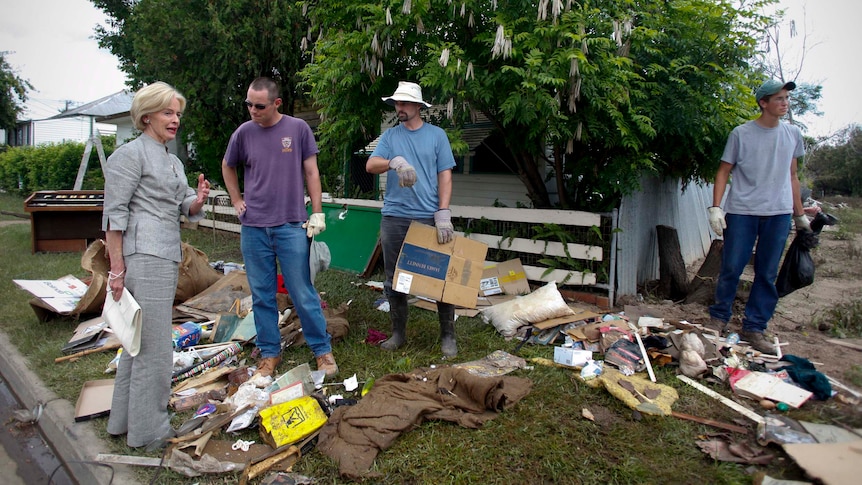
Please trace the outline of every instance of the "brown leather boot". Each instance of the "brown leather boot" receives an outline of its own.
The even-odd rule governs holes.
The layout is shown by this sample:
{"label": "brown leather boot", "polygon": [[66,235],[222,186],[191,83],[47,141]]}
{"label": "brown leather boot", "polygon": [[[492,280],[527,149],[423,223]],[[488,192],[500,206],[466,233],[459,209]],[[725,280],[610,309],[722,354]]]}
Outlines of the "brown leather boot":
{"label": "brown leather boot", "polygon": [[266,377],[269,376],[273,376],[277,367],[281,363],[282,359],[279,355],[278,357],[273,357],[261,358],[259,362],[258,362],[256,374]]}
{"label": "brown leather boot", "polygon": [[325,375],[332,376],[338,373],[338,367],[334,358],[333,354],[330,352],[317,357],[316,358],[317,369],[325,372]]}

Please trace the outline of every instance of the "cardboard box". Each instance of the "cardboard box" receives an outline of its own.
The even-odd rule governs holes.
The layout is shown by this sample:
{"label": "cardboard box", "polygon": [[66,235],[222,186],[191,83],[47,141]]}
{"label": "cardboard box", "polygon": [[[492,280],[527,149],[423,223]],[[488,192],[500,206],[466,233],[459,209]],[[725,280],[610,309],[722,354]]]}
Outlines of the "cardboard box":
{"label": "cardboard box", "polygon": [[410,294],[469,308],[475,308],[488,248],[486,244],[456,235],[448,244],[438,244],[436,228],[412,221],[399,256],[393,280],[393,289],[402,293]]}
{"label": "cardboard box", "polygon": [[588,350],[582,350],[566,347],[556,346],[554,349],[554,362],[563,365],[574,367],[582,367],[590,360],[592,360],[592,351]]}
{"label": "cardboard box", "polygon": [[484,268],[483,275],[480,284],[480,295],[487,296],[503,294],[510,295],[525,295],[531,292],[525,271],[519,259],[515,259],[491,265]]}
{"label": "cardboard box", "polygon": [[75,422],[79,422],[103,416],[107,416],[110,412],[114,387],[114,379],[100,379],[85,382],[79,395],[75,409]]}

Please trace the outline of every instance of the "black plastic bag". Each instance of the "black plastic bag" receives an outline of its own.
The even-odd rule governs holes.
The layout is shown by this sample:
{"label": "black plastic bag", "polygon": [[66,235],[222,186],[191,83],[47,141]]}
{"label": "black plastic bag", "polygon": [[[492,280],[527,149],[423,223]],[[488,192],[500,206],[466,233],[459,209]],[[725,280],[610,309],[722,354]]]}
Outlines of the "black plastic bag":
{"label": "black plastic bag", "polygon": [[812,232],[798,231],[791,243],[779,272],[776,282],[779,297],[783,297],[798,289],[810,285],[814,280],[815,266],[809,250],[818,245],[819,241],[818,236]]}

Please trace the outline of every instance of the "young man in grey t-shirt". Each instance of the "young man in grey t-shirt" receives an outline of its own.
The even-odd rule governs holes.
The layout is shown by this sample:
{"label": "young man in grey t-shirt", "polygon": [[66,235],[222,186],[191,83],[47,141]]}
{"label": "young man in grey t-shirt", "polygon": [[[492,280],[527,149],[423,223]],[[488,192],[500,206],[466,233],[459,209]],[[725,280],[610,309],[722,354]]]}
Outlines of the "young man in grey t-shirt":
{"label": "young man in grey t-shirt", "polygon": [[[715,303],[709,309],[712,321],[724,332],[732,315],[732,307],[740,277],[756,245],[754,265],[755,276],[742,323],[741,337],[759,351],[772,354],[776,352],[773,343],[763,334],[779,300],[775,283],[781,258],[790,228],[791,215],[797,230],[811,230],[802,207],[796,160],[804,154],[802,135],[798,127],[780,121],[789,108],[789,92],[796,88],[795,83],[768,80],[754,93],[761,112],[759,117],[735,128],[729,136],[715,180],[713,206],[708,209],[710,226],[717,235],[724,237],[720,275],[716,286]],[[728,185],[729,191],[722,210],[721,203]],[[732,184],[727,183],[733,174]]]}

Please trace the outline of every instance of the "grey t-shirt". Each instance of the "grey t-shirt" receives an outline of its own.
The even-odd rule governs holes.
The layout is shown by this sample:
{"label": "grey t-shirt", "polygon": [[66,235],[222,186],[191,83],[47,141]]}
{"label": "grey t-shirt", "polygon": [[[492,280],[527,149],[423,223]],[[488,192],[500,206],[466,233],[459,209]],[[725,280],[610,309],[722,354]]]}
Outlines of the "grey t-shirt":
{"label": "grey t-shirt", "polygon": [[725,212],[733,214],[767,216],[793,213],[792,191],[790,171],[792,161],[804,155],[804,146],[801,132],[798,127],[784,122],[773,128],[764,128],[752,120],[735,128],[730,134],[721,160],[734,165],[732,169],[730,189],[725,202]]}

